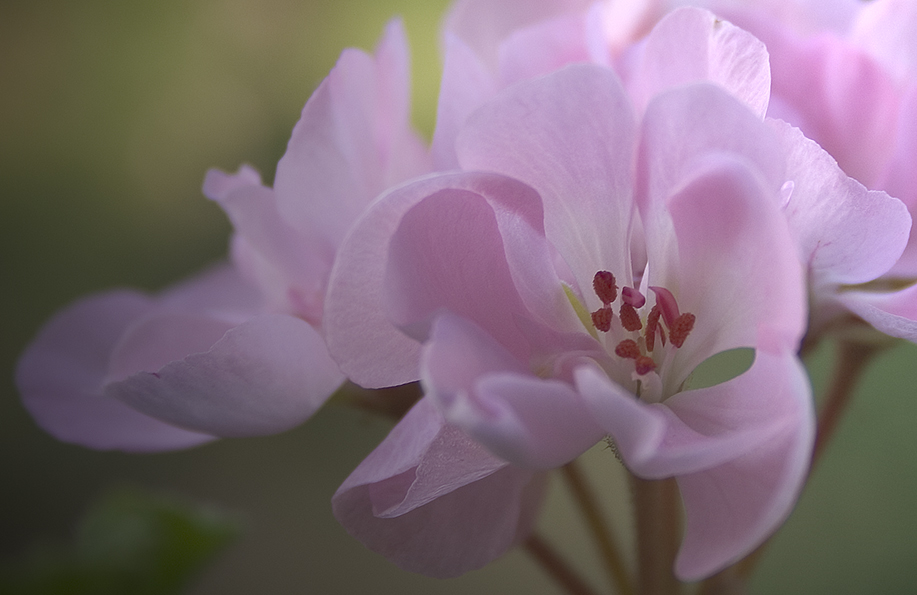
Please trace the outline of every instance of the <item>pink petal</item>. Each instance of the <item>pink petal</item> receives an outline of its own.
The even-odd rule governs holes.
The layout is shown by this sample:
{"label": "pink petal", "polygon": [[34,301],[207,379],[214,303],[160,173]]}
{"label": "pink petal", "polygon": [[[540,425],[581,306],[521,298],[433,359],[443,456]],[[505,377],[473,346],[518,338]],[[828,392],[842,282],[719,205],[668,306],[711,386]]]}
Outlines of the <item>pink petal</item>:
{"label": "pink petal", "polygon": [[538,379],[520,362],[481,329],[465,319],[445,313],[437,318],[423,353],[423,380],[428,396],[439,406],[450,423],[460,428],[499,457],[521,467],[550,469],[564,464],[574,459],[602,438],[605,432],[593,422],[587,409],[570,385],[560,381]]}
{"label": "pink petal", "polygon": [[321,320],[321,305],[325,284],[334,256],[332,250],[295,230],[280,216],[274,191],[259,184],[244,184],[239,181],[231,182],[231,178],[242,178],[245,173],[244,167],[235,177],[213,169],[208,173],[203,190],[225,210],[245,247],[235,246],[237,258],[240,251],[246,251],[240,263],[251,277],[257,280],[275,310],[299,315],[315,325]]}
{"label": "pink petal", "polygon": [[761,37],[770,52],[773,89],[771,105],[777,108],[788,106],[788,110],[771,110],[768,115],[789,121],[833,156],[844,172],[873,189],[893,151],[900,90],[879,64],[861,50],[831,35],[821,35],[803,40],[784,32],[776,35]]}
{"label": "pink petal", "polygon": [[850,38],[858,45],[864,48],[874,57],[899,81],[913,80],[917,75],[917,48],[913,42],[917,33],[917,5],[908,0],[879,0],[863,4],[854,25]]}
{"label": "pink petal", "polygon": [[[894,153],[879,182],[878,187],[904,202],[912,216],[917,209],[917,170],[914,166],[914,159],[917,154],[917,84],[912,84],[903,97],[898,119],[898,129]],[[902,256],[889,274],[898,277],[917,277],[917,234],[913,234]]]}
{"label": "pink petal", "polygon": [[[522,181],[536,189],[544,202],[546,235],[570,267],[580,287],[590,287],[595,271],[609,269],[628,279],[631,263],[626,257],[634,212],[631,187],[634,144],[634,120],[629,102],[618,80],[610,70],[590,65],[572,65],[545,77],[513,86],[474,114],[458,140],[459,159],[464,169],[499,172]],[[596,298],[586,306],[594,309],[600,306]]]}
{"label": "pink petal", "polygon": [[857,315],[881,332],[891,336],[905,339],[917,343],[917,284],[899,291],[892,292],[843,291],[836,295],[836,299]]}
{"label": "pink petal", "polygon": [[439,578],[452,577],[480,567],[495,559],[528,534],[541,500],[544,486],[540,476],[511,467],[495,458],[459,431],[446,425],[431,403],[423,398],[399,423],[377,449],[366,458],[339,488],[332,500],[335,517],[351,535],[404,569]]}
{"label": "pink petal", "polygon": [[[139,327],[124,339],[118,350],[119,359],[138,364],[148,358],[152,361],[139,372],[104,387],[106,397],[117,398],[142,412],[175,425],[224,437],[272,434],[292,428],[311,416],[343,381],[343,376],[328,355],[321,338],[313,328],[299,318],[265,313],[229,330],[206,351],[197,351],[163,365],[159,361],[163,343],[158,335],[166,326],[177,343],[186,349],[206,335],[200,329],[210,321],[193,322],[189,316],[177,317],[166,315]],[[194,340],[189,342],[174,324],[180,322]]]}
{"label": "pink petal", "polygon": [[496,2],[489,0],[459,0],[452,5],[444,23],[444,29],[447,35],[456,35],[472,48],[484,62],[492,67],[496,66],[498,48],[501,42],[509,36],[514,30],[561,15],[585,11],[590,4],[590,0],[512,0]]}
{"label": "pink petal", "polygon": [[568,14],[545,20],[517,30],[501,43],[498,49],[500,80],[506,85],[548,74],[568,64],[579,62],[593,62],[607,66],[609,62],[609,50],[603,37],[600,6],[594,5],[591,11]]}
{"label": "pink petal", "polygon": [[286,153],[278,164],[275,185],[278,206],[281,214],[293,228],[318,241],[323,241],[330,252],[337,247],[352,224],[372,199],[387,187],[429,170],[429,160],[422,142],[410,128],[407,44],[401,23],[394,20],[388,27],[374,58],[358,50],[350,49],[343,52],[336,66],[308,101],[295,128]]}
{"label": "pink petal", "polygon": [[679,393],[660,404],[646,405],[613,383],[595,367],[584,367],[577,371],[577,387],[594,411],[596,421],[611,433],[629,469],[643,478],[677,477],[684,501],[687,520],[686,533],[675,569],[682,580],[696,580],[709,575],[746,555],[776,529],[789,513],[806,478],[814,435],[814,416],[810,390],[804,368],[792,353],[772,354],[758,350],[752,369],[732,380],[706,389]]}
{"label": "pink petal", "polygon": [[[512,314],[526,313],[527,308],[554,318],[557,324],[572,324],[572,315],[557,314],[558,304],[567,302],[540,230],[540,203],[531,189],[511,179],[487,174],[466,173],[435,176],[400,187],[381,197],[357,224],[340,251],[329,283],[323,325],[330,352],[353,382],[372,387],[396,385],[418,379],[419,343],[403,334],[386,315],[386,303],[401,324],[421,323],[415,330],[418,338],[424,334],[423,319],[430,317],[437,308],[448,306],[462,312],[479,312],[479,322],[490,320],[510,344],[522,349],[522,341],[512,323]],[[421,251],[402,250],[405,262],[426,259],[429,273],[442,278],[437,283],[472,283],[466,288],[458,287],[461,296],[454,296],[443,288],[451,285],[416,286],[416,280],[406,264],[396,264],[389,275],[391,240],[407,211],[429,198],[444,199],[443,205],[480,201],[482,221],[489,221],[489,246],[498,252],[487,252],[478,262],[463,257],[456,272],[444,271],[431,259],[458,256],[467,249],[475,249],[477,227],[464,223],[454,230],[444,230],[453,237],[448,242],[422,227],[424,214],[436,210],[435,202],[415,213],[416,238],[405,233],[401,241],[422,245]],[[488,312],[483,296],[495,296],[509,319]],[[493,287],[488,287],[483,271],[501,269]],[[455,242],[467,242],[458,253],[446,249]],[[387,299],[386,282],[395,293]],[[506,260],[494,259],[493,254],[506,254]],[[439,229],[443,221],[429,221]],[[524,307],[517,292],[525,297]],[[494,234],[493,220],[500,235]]]}
{"label": "pink petal", "polygon": [[228,320],[235,320],[240,322],[263,310],[263,298],[259,291],[245,280],[236,268],[227,264],[221,264],[212,267],[186,280],[173,285],[159,295],[160,302],[163,307],[186,310],[209,312]]}
{"label": "pink petal", "polygon": [[445,171],[459,168],[458,159],[455,153],[455,143],[459,132],[470,114],[496,93],[497,85],[494,75],[481,62],[474,52],[457,36],[448,34],[444,40],[445,56],[437,108],[437,119],[432,144],[432,154],[436,170]]}
{"label": "pink petal", "polygon": [[668,262],[678,262],[678,269],[657,283],[654,272],[652,282],[670,289],[677,286],[678,306],[696,316],[696,324],[683,349],[677,350],[669,380],[679,382],[705,358],[721,351],[744,346],[773,352],[795,350],[805,328],[806,304],[804,276],[784,218],[745,162],[721,154],[700,168],[668,202],[677,243],[677,256],[671,255]]}
{"label": "pink petal", "polygon": [[766,111],[770,94],[770,71],[767,51],[763,43],[749,33],[725,21],[720,20],[710,11],[687,7],[672,11],[658,23],[647,39],[641,66],[635,70],[637,104],[642,110],[654,95],[662,91],[691,82],[708,81],[719,85],[750,108],[754,113],[763,118]]}
{"label": "pink petal", "polygon": [[772,121],[771,125],[784,145],[788,164],[787,177],[794,185],[785,212],[802,258],[813,274],[815,283],[852,284],[865,283],[882,275],[897,261],[908,240],[911,223],[905,204],[883,192],[870,191],[842,172],[833,159],[813,141],[804,137],[800,131],[781,121]]}
{"label": "pink petal", "polygon": [[41,427],[60,440],[102,450],[116,449],[139,452],[186,448],[210,441],[214,437],[181,429],[147,416],[118,401],[102,396],[104,379],[108,373],[109,356],[125,329],[134,321],[144,316],[155,308],[153,300],[136,292],[116,291],[87,297],[69,306],[50,319],[28,347],[17,365],[16,382],[26,407]]}

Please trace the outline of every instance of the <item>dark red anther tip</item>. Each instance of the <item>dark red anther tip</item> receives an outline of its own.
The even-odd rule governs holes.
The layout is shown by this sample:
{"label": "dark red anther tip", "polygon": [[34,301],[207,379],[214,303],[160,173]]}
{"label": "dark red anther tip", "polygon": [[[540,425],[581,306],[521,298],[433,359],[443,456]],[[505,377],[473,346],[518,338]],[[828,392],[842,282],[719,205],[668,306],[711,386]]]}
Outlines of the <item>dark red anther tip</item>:
{"label": "dark red anther tip", "polygon": [[645,338],[646,348],[648,352],[652,352],[655,346],[655,342],[657,327],[660,331],[662,330],[659,326],[659,321],[661,314],[658,305],[654,305],[647,318],[647,322],[645,334]]}
{"label": "dark red anther tip", "polygon": [[620,308],[619,314],[620,314],[622,325],[625,329],[632,332],[639,331],[642,327],[642,323],[639,316],[634,307],[626,303],[623,303]]}
{"label": "dark red anther tip", "polygon": [[638,344],[633,340],[629,339],[625,339],[618,344],[615,349],[615,354],[620,357],[627,359],[636,359],[642,356]]}
{"label": "dark red anther tip", "polygon": [[593,287],[596,294],[604,305],[609,305],[617,298],[617,287],[615,278],[613,274],[607,271],[600,271],[595,274],[593,281]]}
{"label": "dark red anther tip", "polygon": [[608,305],[596,311],[591,313],[592,322],[596,329],[603,332],[608,332],[611,327],[611,323],[613,316],[612,310]]}
{"label": "dark red anther tip", "polygon": [[696,317],[690,313],[683,313],[678,317],[670,328],[669,336],[673,345],[678,348],[682,347],[686,339],[693,328]]}
{"label": "dark red anther tip", "polygon": [[635,365],[637,374],[641,376],[653,371],[656,369],[656,364],[653,359],[647,356],[641,356],[636,359]]}

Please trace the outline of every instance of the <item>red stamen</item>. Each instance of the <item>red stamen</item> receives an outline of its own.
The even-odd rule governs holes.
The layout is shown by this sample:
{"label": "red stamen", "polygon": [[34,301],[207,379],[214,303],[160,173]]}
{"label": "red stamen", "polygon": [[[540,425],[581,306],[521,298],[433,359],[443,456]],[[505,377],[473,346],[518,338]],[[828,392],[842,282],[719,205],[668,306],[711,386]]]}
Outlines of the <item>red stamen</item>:
{"label": "red stamen", "polygon": [[683,313],[675,320],[674,324],[670,326],[670,340],[675,347],[680,348],[684,343],[695,323],[695,316],[690,313]]}
{"label": "red stamen", "polygon": [[593,289],[604,305],[609,305],[617,298],[617,287],[614,275],[607,271],[600,271],[595,274],[593,281]]}
{"label": "red stamen", "polygon": [[656,364],[653,359],[647,356],[641,356],[637,358],[635,363],[636,367],[636,371],[638,375],[644,375],[655,370]]}
{"label": "red stamen", "polygon": [[622,301],[636,308],[640,308],[644,306],[646,302],[646,299],[644,295],[636,289],[631,287],[624,287],[622,290]]}
{"label": "red stamen", "polygon": [[618,344],[615,349],[615,354],[626,359],[637,359],[642,356],[640,349],[637,343],[630,339],[625,339]]}
{"label": "red stamen", "polygon": [[639,331],[642,327],[642,323],[639,316],[634,307],[626,303],[623,303],[620,308],[619,313],[621,318],[622,326],[627,330],[632,332]]}
{"label": "red stamen", "polygon": [[[648,316],[645,334],[645,338],[646,348],[648,352],[652,352],[655,346],[656,331],[659,327],[659,320],[661,313],[658,305],[654,305]],[[663,346],[664,344],[664,336],[663,338]]]}
{"label": "red stamen", "polygon": [[651,286],[650,288],[656,295],[656,303],[660,308],[663,319],[668,328],[671,329],[679,315],[679,309],[675,298],[670,291],[662,287],[655,287]]}
{"label": "red stamen", "polygon": [[606,306],[592,313],[591,316],[593,324],[599,331],[606,332],[610,331],[613,314],[611,307],[610,306]]}

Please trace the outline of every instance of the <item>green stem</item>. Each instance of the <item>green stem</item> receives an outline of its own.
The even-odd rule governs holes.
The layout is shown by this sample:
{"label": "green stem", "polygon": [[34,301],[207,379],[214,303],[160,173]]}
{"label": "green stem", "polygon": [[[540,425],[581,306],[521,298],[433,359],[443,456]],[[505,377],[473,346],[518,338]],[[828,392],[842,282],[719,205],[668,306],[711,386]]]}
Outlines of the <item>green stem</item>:
{"label": "green stem", "polygon": [[674,562],[678,549],[681,530],[681,519],[678,489],[674,479],[658,480],[644,480],[633,476],[632,480],[636,526],[638,573],[638,595],[677,595],[682,587],[673,572]]}
{"label": "green stem", "polygon": [[574,461],[562,467],[562,473],[581,512],[585,518],[591,534],[601,553],[605,569],[611,583],[620,595],[635,595],[634,586],[614,537],[614,533],[610,524],[603,514],[592,491],[588,485],[584,476]]}
{"label": "green stem", "polygon": [[541,536],[533,532],[523,544],[525,549],[541,567],[548,574],[570,595],[595,595],[595,593]]}

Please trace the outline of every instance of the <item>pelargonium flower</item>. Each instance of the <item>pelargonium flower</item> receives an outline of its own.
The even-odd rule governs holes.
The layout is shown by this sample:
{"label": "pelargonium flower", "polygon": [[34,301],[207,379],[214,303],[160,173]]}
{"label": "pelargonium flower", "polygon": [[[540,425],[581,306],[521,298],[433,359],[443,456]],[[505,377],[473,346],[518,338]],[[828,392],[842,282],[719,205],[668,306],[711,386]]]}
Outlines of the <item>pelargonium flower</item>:
{"label": "pelargonium flower", "polygon": [[60,312],[46,324],[19,361],[16,378],[23,402],[41,427],[63,440],[95,448],[140,451],[183,448],[221,437],[269,434],[291,429],[312,415],[345,379],[329,356],[320,333],[323,295],[335,253],[346,230],[375,195],[388,186],[429,169],[427,150],[409,125],[407,46],[401,24],[391,23],[374,57],[357,50],[345,50],[336,66],[307,103],[278,168],[274,189],[265,187],[254,170],[244,165],[234,176],[213,170],[207,176],[203,192],[224,207],[236,229],[233,244],[234,265],[203,274],[153,297],[133,291],[113,291],[86,298]]}
{"label": "pelargonium flower", "polygon": [[[609,433],[631,472],[643,478],[677,478],[685,505],[688,525],[675,570],[682,579],[702,578],[743,556],[770,534],[789,512],[806,474],[813,435],[812,404],[805,374],[795,354],[806,323],[803,272],[783,214],[786,156],[780,140],[760,117],[716,85],[695,83],[656,92],[639,115],[613,71],[596,65],[576,65],[508,88],[473,114],[457,136],[456,156],[462,172],[430,176],[387,192],[373,204],[342,245],[327,296],[324,324],[330,351],[354,382],[379,387],[421,378],[427,396],[334,495],[335,514],[348,531],[406,568],[439,576],[456,574],[482,564],[510,545],[526,521],[537,476],[520,474],[564,465]],[[710,356],[736,348],[754,349],[754,364],[738,377],[710,387],[690,389],[689,374]],[[441,445],[444,433],[461,446],[454,460]],[[455,464],[457,480],[428,482],[428,477],[449,473]],[[506,522],[496,526],[487,522],[497,509],[506,511]],[[487,447],[488,456],[467,445],[472,441]],[[468,555],[485,542],[487,556]],[[405,540],[423,522],[423,536]],[[432,560],[458,559],[446,569]],[[434,407],[442,418],[424,422]]]}

